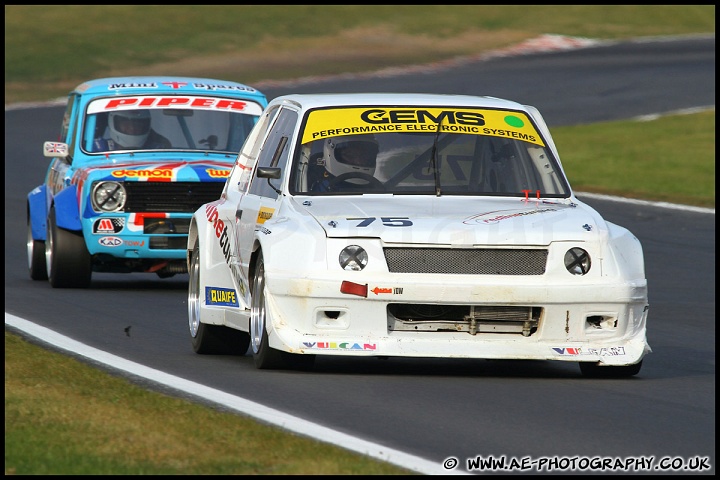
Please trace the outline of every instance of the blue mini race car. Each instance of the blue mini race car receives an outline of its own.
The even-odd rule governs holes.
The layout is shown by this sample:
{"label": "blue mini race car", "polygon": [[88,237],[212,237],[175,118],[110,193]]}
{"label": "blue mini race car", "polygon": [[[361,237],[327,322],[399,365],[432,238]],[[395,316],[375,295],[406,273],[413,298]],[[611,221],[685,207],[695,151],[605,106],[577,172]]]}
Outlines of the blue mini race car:
{"label": "blue mini race car", "polygon": [[29,193],[27,208],[27,252],[30,277],[34,280],[48,280],[54,288],[84,288],[90,285],[92,272],[151,272],[163,278],[187,272],[186,254],[188,232],[192,215],[201,205],[219,198],[239,150],[267,104],[267,98],[254,88],[239,83],[205,78],[166,77],[118,77],[93,80],[77,86],[69,95],[58,141],[44,142],[44,155],[51,158],[44,182]]}

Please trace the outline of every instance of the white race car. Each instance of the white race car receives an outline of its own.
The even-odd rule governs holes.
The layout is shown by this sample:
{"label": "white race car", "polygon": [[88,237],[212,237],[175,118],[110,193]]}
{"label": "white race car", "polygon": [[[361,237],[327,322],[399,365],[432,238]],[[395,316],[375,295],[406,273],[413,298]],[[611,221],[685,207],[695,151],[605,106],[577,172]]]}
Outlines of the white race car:
{"label": "white race car", "polygon": [[497,98],[422,94],[312,94],[282,96],[271,101],[240,151],[220,198],[197,209],[190,224],[187,252],[189,274],[188,315],[193,349],[198,353],[245,353],[250,346],[256,368],[308,368],[317,355],[552,360],[576,362],[587,376],[630,376],[639,373],[644,355],[651,351],[646,339],[648,300],[641,243],[628,230],[604,220],[595,210],[579,201],[571,191],[547,125],[536,108]]}

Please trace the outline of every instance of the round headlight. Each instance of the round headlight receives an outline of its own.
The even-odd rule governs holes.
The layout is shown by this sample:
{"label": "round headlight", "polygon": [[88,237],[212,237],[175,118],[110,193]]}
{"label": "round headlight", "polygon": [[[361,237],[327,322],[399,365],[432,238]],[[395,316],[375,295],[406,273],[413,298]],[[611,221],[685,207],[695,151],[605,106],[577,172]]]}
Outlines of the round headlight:
{"label": "round headlight", "polygon": [[355,245],[351,245],[346,247],[340,252],[339,261],[341,268],[348,271],[359,271],[365,268],[368,262],[368,256],[366,251],[362,247]]}
{"label": "round headlight", "polygon": [[114,181],[99,182],[94,186],[91,197],[94,210],[104,212],[112,212],[122,210],[126,201],[126,192],[122,183]]}
{"label": "round headlight", "polygon": [[591,267],[591,260],[588,252],[581,248],[575,247],[567,251],[564,257],[564,263],[567,270],[574,275],[583,275],[587,274]]}

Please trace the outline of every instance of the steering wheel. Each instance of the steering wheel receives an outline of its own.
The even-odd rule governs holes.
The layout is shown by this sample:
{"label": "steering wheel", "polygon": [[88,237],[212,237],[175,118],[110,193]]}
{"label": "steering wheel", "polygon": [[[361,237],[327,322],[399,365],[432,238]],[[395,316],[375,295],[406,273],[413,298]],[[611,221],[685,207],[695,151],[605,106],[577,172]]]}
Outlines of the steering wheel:
{"label": "steering wheel", "polygon": [[365,173],[359,172],[348,172],[343,174],[342,174],[329,181],[328,186],[329,190],[334,190],[334,187],[341,182],[347,181],[349,179],[356,178],[366,182],[365,186],[370,187],[373,189],[384,191],[386,190],[383,183],[373,176]]}

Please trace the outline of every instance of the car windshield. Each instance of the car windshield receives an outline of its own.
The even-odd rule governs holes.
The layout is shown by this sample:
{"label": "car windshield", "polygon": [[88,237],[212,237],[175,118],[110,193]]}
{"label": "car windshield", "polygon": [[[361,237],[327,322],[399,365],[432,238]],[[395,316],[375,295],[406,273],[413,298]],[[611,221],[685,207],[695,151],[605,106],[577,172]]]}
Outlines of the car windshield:
{"label": "car windshield", "polygon": [[113,97],[96,100],[89,104],[83,125],[82,149],[88,153],[103,153],[120,150],[189,150],[237,153],[262,112],[261,105],[245,100],[233,100],[210,97],[182,97],[182,101],[172,105],[152,105],[148,108],[127,108],[131,106],[150,104],[156,100],[152,97]]}
{"label": "car windshield", "polygon": [[[389,122],[372,124],[365,120],[373,117],[363,114],[373,109],[364,108],[343,111],[328,115],[329,111],[311,112],[305,124],[300,148],[296,152],[290,180],[290,193],[308,195],[362,194],[367,193],[458,195],[489,195],[531,197],[569,197],[569,187],[558,164],[530,120],[524,113],[473,109],[432,109],[408,108],[394,117],[404,120],[393,125],[392,115],[377,114],[390,110],[386,108],[374,109],[379,119],[391,117]],[[315,119],[312,113],[320,113]]]}

